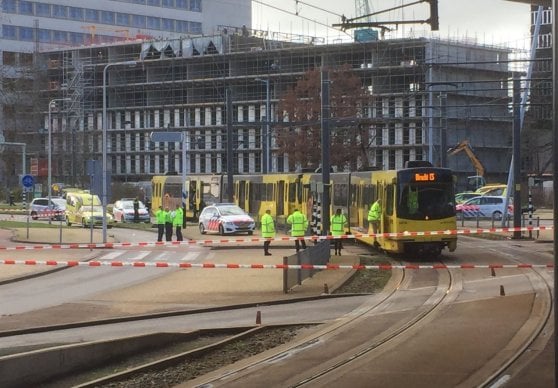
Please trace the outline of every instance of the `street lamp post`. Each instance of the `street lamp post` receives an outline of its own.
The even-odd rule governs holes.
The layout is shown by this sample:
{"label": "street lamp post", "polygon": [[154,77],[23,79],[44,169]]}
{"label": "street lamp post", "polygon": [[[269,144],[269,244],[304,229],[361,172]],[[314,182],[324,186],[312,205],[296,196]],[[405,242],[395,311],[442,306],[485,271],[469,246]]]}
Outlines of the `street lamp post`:
{"label": "street lamp post", "polygon": [[137,61],[127,61],[110,63],[105,65],[103,71],[103,86],[102,90],[103,94],[102,119],[102,211],[103,215],[102,224],[102,231],[103,243],[107,243],[107,223],[106,219],[107,211],[107,137],[107,95],[106,88],[107,74],[109,67],[118,66],[133,66],[137,65]]}
{"label": "street lamp post", "polygon": [[[52,118],[51,114],[52,112],[52,108],[56,107],[56,102],[62,102],[72,100],[69,98],[57,98],[50,100],[48,108],[48,167],[48,171],[47,175],[48,175],[47,181],[48,189],[48,207],[49,211],[51,210],[52,184]],[[52,222],[49,216],[49,224]]]}
{"label": "street lamp post", "polygon": [[271,115],[270,98],[270,80],[257,78],[256,80],[262,82],[266,84],[266,128],[262,135],[262,142],[263,154],[264,160],[262,164],[262,172],[266,173],[270,172],[271,168],[270,157],[270,151],[271,145],[270,139],[271,135],[270,130]]}

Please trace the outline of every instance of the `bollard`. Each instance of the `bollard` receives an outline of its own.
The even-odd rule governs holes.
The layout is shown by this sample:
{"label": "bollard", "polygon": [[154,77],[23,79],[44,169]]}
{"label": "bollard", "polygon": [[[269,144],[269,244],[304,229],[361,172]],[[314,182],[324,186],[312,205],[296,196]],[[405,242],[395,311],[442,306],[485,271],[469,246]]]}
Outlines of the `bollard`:
{"label": "bollard", "polygon": [[491,276],[494,277],[496,276],[494,268],[491,268]]}
{"label": "bollard", "polygon": [[505,296],[504,286],[502,285],[500,285],[500,296]]}
{"label": "bollard", "polygon": [[327,283],[324,283],[324,289],[323,294],[329,294],[329,290],[328,285]]}
{"label": "bollard", "polygon": [[256,325],[261,325],[261,311],[257,311],[256,320]]}

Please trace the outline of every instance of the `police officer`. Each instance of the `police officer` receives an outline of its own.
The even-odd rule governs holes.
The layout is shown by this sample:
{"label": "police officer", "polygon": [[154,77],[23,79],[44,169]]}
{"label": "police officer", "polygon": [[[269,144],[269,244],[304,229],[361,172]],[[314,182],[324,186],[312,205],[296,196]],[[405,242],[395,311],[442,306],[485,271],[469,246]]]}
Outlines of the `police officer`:
{"label": "police officer", "polygon": [[[291,226],[291,237],[304,237],[306,231],[308,227],[308,221],[306,216],[297,209],[295,209],[293,214],[289,215],[287,219],[287,223]],[[302,249],[306,249],[306,244],[304,239],[296,239],[295,244],[296,252],[299,252],[301,245]]]}
{"label": "police officer", "polygon": [[134,218],[134,222],[137,223],[139,222],[139,200],[136,196],[133,202]]}
{"label": "police officer", "polygon": [[[348,224],[346,216],[342,213],[340,208],[338,208],[335,214],[332,215],[330,220],[331,228],[331,232],[332,236],[341,236],[345,234],[345,226]],[[341,255],[342,243],[341,237],[336,239],[334,239],[335,255]]]}
{"label": "police officer", "polygon": [[264,242],[264,255],[268,256],[272,255],[270,254],[269,249],[271,241],[270,239],[275,237],[275,226],[273,218],[271,215],[271,210],[267,209],[265,214],[261,217],[261,227],[262,231],[261,232],[262,237],[267,239]]}
{"label": "police officer", "polygon": [[155,214],[156,218],[158,233],[158,237],[157,241],[160,242],[162,241],[162,238],[165,232],[165,224],[166,212],[164,211],[162,206],[159,206],[159,208]]}
{"label": "police officer", "polygon": [[[373,204],[370,208],[368,215],[368,220],[371,226],[372,226],[372,230],[375,235],[378,233],[381,216],[381,200],[379,197]],[[374,244],[377,245],[376,237],[374,237]]]}
{"label": "police officer", "polygon": [[168,242],[172,241],[173,227],[173,222],[172,213],[171,213],[169,208],[167,206],[165,209],[165,238],[167,242]]}
{"label": "police officer", "polygon": [[177,240],[178,241],[183,241],[182,231],[183,221],[183,210],[181,206],[177,205],[175,210],[173,214],[173,226],[174,224]]}

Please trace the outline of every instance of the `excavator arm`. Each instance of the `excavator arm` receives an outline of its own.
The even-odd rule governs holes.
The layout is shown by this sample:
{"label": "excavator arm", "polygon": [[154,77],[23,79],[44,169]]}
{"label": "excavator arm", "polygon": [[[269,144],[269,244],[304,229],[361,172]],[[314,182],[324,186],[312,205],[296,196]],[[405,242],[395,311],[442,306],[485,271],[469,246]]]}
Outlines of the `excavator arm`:
{"label": "excavator arm", "polygon": [[475,154],[472,149],[470,145],[468,140],[463,140],[455,146],[447,150],[448,155],[454,155],[462,151],[466,153],[472,164],[475,169],[478,176],[484,177],[485,171],[484,165],[482,163]]}

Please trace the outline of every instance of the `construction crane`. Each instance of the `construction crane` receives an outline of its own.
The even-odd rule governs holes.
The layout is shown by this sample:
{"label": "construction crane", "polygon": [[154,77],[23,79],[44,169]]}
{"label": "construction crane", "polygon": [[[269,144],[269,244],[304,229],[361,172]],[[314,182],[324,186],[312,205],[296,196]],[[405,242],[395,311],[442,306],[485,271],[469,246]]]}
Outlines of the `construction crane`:
{"label": "construction crane", "polygon": [[476,171],[477,176],[471,176],[467,177],[467,189],[473,191],[485,185],[486,183],[484,176],[485,174],[485,168],[481,161],[476,155],[472,149],[468,140],[463,140],[455,146],[448,149],[447,152],[448,155],[455,155],[462,151],[466,153]]}

